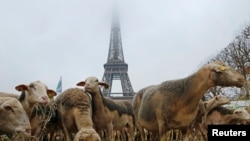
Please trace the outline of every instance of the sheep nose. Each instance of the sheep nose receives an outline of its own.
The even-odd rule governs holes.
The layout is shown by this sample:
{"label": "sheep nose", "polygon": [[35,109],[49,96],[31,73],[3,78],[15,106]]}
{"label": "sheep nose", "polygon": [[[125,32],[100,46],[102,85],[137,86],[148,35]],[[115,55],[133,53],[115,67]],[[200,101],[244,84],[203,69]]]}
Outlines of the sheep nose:
{"label": "sheep nose", "polygon": [[47,100],[49,98],[46,96],[42,96],[42,97],[43,100]]}
{"label": "sheep nose", "polygon": [[48,96],[42,96],[42,98],[41,96],[42,100],[45,100],[43,101],[47,103],[49,100]]}
{"label": "sheep nose", "polygon": [[85,85],[85,88],[89,88],[90,86],[89,82],[88,84],[87,82]]}

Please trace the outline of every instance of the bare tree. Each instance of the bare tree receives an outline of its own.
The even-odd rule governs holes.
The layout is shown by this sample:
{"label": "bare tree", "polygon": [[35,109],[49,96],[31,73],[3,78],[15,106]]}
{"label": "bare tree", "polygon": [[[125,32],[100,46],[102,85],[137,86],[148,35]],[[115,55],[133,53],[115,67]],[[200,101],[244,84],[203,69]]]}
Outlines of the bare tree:
{"label": "bare tree", "polygon": [[[231,43],[214,57],[206,63],[209,63],[213,61],[222,61],[226,63],[238,71],[249,81],[250,73],[249,75],[250,63],[250,26],[247,26]],[[222,94],[223,93],[223,89],[220,87],[214,87],[216,88],[212,88],[207,92],[214,95]],[[241,94],[246,96],[246,98],[249,98],[249,87],[246,85],[242,91],[240,92]]]}

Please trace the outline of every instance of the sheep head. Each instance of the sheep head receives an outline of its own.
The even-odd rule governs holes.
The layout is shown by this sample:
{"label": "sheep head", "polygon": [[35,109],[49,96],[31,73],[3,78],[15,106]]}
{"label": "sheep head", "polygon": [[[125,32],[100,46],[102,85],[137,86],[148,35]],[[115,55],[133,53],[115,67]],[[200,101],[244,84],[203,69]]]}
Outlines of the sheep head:
{"label": "sheep head", "polygon": [[210,78],[211,76],[213,83],[214,81],[214,86],[223,86],[227,87],[231,86],[242,87],[244,85],[245,81],[245,79],[243,75],[238,72],[234,69],[229,66],[228,66],[221,62],[216,61],[216,62],[211,63],[206,66],[211,70],[211,73]]}
{"label": "sheep head", "polygon": [[85,89],[85,91],[90,93],[91,94],[95,94],[100,92],[99,84],[100,86],[104,86],[105,89],[108,89],[109,88],[109,84],[106,83],[98,80],[98,78],[92,76],[87,78],[86,77],[85,81],[78,82],[76,85],[79,86],[83,86]]}
{"label": "sheep head", "polygon": [[21,84],[15,87],[16,90],[22,92],[23,94],[20,98],[21,101],[25,99],[26,98],[29,103],[33,103],[33,104],[37,103],[46,104],[50,101],[49,100],[48,94],[56,95],[56,92],[54,90],[48,89],[46,85],[40,81],[36,81],[29,84],[30,85],[22,84]]}

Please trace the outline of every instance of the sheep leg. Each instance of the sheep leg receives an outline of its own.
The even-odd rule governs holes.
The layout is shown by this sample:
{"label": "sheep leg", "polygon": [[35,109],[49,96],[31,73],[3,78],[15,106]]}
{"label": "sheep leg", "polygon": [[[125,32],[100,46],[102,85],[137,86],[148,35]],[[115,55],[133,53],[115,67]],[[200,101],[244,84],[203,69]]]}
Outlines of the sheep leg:
{"label": "sheep leg", "polygon": [[201,125],[199,125],[199,131],[201,132],[202,136],[206,141],[207,139],[207,134],[205,128]]}
{"label": "sheep leg", "polygon": [[127,136],[128,140],[129,141],[133,141],[134,135],[134,130],[132,129],[134,129],[132,125],[128,125],[128,127],[124,129],[123,130],[125,136],[125,140]]}
{"label": "sheep leg", "polygon": [[71,141],[71,135],[70,135],[68,130],[64,122],[63,121],[62,126],[64,135],[65,141]]}
{"label": "sheep leg", "polygon": [[141,139],[141,141],[145,141],[145,133],[143,128],[138,124],[137,123],[137,128],[139,131]]}
{"label": "sheep leg", "polygon": [[112,123],[108,125],[107,130],[107,136],[106,140],[110,141],[114,141],[113,131],[113,127]]}
{"label": "sheep leg", "polygon": [[[167,141],[168,139],[167,138],[167,134],[166,125],[164,121],[159,119],[158,117],[159,132],[160,140],[161,141]],[[170,131],[173,133],[173,131],[169,130]]]}

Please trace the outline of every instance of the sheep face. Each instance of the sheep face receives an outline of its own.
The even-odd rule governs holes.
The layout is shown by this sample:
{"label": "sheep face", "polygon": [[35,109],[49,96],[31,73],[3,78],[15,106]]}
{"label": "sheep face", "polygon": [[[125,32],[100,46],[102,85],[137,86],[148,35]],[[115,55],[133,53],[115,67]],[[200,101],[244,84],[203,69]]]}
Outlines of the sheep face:
{"label": "sheep face", "polygon": [[94,95],[98,93],[99,93],[100,90],[99,85],[102,86],[104,86],[106,89],[110,87],[109,86],[107,83],[103,82],[99,82],[98,78],[92,76],[92,77],[85,78],[87,79],[84,81],[80,81],[82,82],[77,83],[77,86],[84,86],[86,92],[91,93],[89,94]]}
{"label": "sheep face", "polygon": [[242,75],[232,68],[220,62],[216,62],[208,65],[211,67],[212,71],[211,77],[214,82],[215,86],[231,86],[242,87],[245,82],[244,76]]}
{"label": "sheep face", "polygon": [[31,133],[31,126],[28,117],[21,104],[16,98],[7,97],[5,98],[0,98],[4,101],[2,102],[0,102],[0,120],[1,118],[0,125],[0,130],[9,133],[13,134],[18,133],[22,133],[28,135],[32,134]]}
{"label": "sheep face", "polygon": [[101,141],[99,134],[93,129],[80,129],[82,130],[78,131],[74,138],[74,141]]}
{"label": "sheep face", "polygon": [[242,109],[237,109],[234,111],[234,115],[236,115],[238,117],[245,119],[250,119],[250,114],[246,111],[248,110]]}
{"label": "sheep face", "polygon": [[[50,100],[49,101],[48,93],[52,93],[56,94],[57,93],[52,90],[48,89],[46,85],[40,81],[37,81],[33,82],[28,85],[22,84],[15,87],[16,89],[17,90],[22,92],[26,94],[24,95],[23,95],[23,99],[27,98],[28,102],[32,103],[36,103],[47,104]],[[20,100],[22,100],[22,98],[21,98]],[[21,96],[22,97],[22,94]]]}

